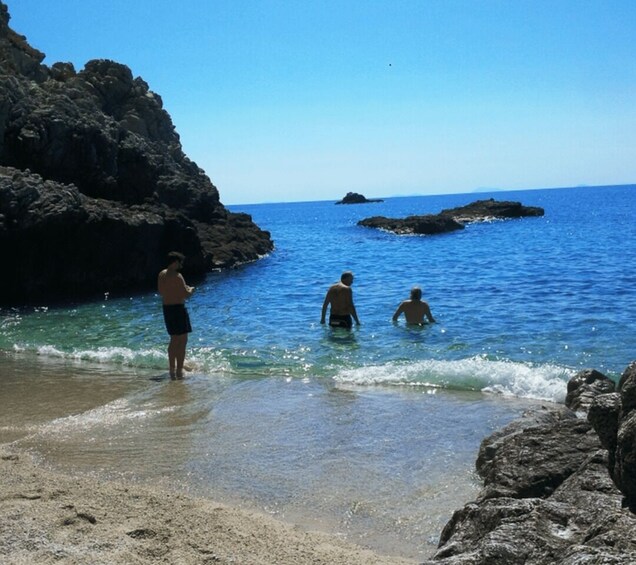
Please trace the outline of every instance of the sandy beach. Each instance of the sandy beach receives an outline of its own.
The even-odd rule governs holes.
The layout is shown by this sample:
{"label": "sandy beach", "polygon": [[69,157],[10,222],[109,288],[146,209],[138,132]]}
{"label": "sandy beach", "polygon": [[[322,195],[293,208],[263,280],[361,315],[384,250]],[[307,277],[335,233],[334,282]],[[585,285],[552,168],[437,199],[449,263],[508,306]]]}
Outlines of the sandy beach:
{"label": "sandy beach", "polygon": [[305,531],[265,516],[170,491],[53,473],[37,465],[27,453],[5,446],[0,448],[0,516],[0,561],[8,565],[61,563],[66,564],[143,564],[147,563],[194,564],[222,563],[233,564],[278,564],[382,565],[415,563],[408,560],[379,555],[325,534]]}

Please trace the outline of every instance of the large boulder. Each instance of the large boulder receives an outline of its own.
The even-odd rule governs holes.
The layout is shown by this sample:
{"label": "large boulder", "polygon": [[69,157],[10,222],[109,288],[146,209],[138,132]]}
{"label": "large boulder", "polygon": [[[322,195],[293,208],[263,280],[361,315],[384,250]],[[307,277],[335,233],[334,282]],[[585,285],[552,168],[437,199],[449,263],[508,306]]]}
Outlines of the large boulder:
{"label": "large boulder", "polygon": [[624,371],[619,381],[617,392],[606,394],[596,397],[587,416],[589,420],[601,438],[603,445],[609,452],[608,466],[609,474],[616,485],[624,495],[623,505],[629,508],[632,512],[636,513],[636,361],[633,361]]}
{"label": "large boulder", "polygon": [[186,272],[192,276],[258,259],[274,247],[269,233],[259,229],[248,215],[230,213],[220,201],[218,191],[204,172],[183,153],[180,139],[160,99],[141,78],[134,78],[128,66],[109,60],[91,60],[77,73],[71,63],[56,63],[49,68],[41,63],[45,56],[9,27],[8,7],[0,1],[0,243],[6,260],[12,267],[10,276],[3,277],[0,301],[10,303],[54,297],[86,296],[100,292],[152,287],[168,250],[179,250],[187,255]]}
{"label": "large boulder", "polygon": [[586,370],[576,375],[568,385],[568,390],[580,393],[570,395],[570,402],[576,411],[567,406],[543,408],[529,413],[483,441],[477,462],[477,471],[484,481],[484,486],[477,499],[456,512],[442,532],[438,551],[426,564],[440,563],[458,565],[515,565],[521,563],[526,565],[599,563],[616,564],[636,562],[636,516],[621,506],[622,494],[607,473],[610,456],[599,436],[584,416],[586,408],[592,411],[600,399],[613,396],[606,377],[595,371]]}

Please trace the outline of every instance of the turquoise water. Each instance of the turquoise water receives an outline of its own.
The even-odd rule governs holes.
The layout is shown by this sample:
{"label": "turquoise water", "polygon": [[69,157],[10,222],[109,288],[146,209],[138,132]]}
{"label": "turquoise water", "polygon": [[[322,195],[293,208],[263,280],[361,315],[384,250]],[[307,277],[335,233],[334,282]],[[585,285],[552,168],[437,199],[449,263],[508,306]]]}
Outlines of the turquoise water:
{"label": "turquoise water", "polygon": [[[108,295],[91,304],[50,305],[1,311],[0,348],[8,359],[38,364],[40,376],[0,376],[0,385],[17,399],[24,384],[46,397],[47,387],[57,386],[68,411],[46,420],[46,400],[37,417],[0,420],[0,433],[46,457],[52,465],[148,480],[165,479],[197,493],[224,498],[341,534],[377,549],[417,557],[430,553],[449,514],[475,494],[478,487],[472,470],[480,439],[533,403],[564,401],[566,381],[581,368],[593,367],[616,379],[635,355],[636,285],[636,185],[386,199],[383,203],[349,206],[325,202],[235,206],[271,232],[277,249],[261,261],[194,282],[198,289],[188,304],[194,328],[187,357],[194,370],[183,384],[165,381],[165,337],[158,298],[154,293],[123,297]],[[399,216],[430,213],[490,196],[545,207],[545,217],[474,224],[459,232],[437,236],[399,236],[356,226],[358,220],[372,215]],[[348,268],[355,272],[354,297],[362,325],[350,332],[333,332],[318,323],[325,290]],[[391,323],[392,313],[414,284],[420,285],[438,323],[419,329]],[[72,391],[84,391],[74,401]]]}

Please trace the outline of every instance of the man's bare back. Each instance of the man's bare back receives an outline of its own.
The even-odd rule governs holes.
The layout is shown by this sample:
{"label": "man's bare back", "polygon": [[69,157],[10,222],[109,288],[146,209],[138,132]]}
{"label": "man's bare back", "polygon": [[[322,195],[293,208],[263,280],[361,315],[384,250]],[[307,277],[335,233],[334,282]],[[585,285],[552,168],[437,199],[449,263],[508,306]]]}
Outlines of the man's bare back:
{"label": "man's bare back", "polygon": [[411,291],[411,299],[403,301],[393,315],[393,321],[397,321],[401,313],[404,313],[407,324],[423,324],[425,316],[429,323],[433,323],[436,321],[433,317],[429,306],[427,302],[421,300],[421,289],[418,287],[414,287]]}
{"label": "man's bare back", "polygon": [[346,315],[351,314],[352,296],[352,289],[341,282],[338,282],[331,286],[328,291],[327,296],[328,301],[331,307],[330,313],[336,315]]}
{"label": "man's bare back", "polygon": [[[353,301],[353,295],[351,285],[353,282],[353,274],[349,272],[345,272],[341,277],[341,281],[332,285],[327,292],[323,303],[321,317],[321,324],[325,324],[327,308],[330,307],[330,325],[333,326],[351,327],[351,317],[355,320],[356,324],[360,324]],[[348,318],[348,323],[345,319],[343,324],[342,318]]]}

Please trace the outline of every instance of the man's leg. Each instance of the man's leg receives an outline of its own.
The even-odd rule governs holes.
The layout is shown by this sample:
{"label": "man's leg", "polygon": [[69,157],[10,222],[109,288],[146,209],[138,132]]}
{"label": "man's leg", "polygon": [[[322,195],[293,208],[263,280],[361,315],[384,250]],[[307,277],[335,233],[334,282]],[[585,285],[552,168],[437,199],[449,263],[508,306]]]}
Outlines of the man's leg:
{"label": "man's leg", "polygon": [[188,339],[188,334],[186,333],[175,337],[177,341],[176,350],[176,375],[178,379],[183,379],[183,371],[186,352],[186,348]]}
{"label": "man's leg", "polygon": [[176,369],[178,353],[179,341],[179,336],[170,336],[170,340],[168,348],[169,368],[170,377],[173,379],[176,378]]}

